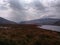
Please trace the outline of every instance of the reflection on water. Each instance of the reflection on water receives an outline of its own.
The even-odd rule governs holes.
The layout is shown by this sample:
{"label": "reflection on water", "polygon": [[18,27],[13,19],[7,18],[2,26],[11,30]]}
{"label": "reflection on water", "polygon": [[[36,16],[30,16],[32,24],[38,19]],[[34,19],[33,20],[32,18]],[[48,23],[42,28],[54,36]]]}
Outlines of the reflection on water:
{"label": "reflection on water", "polygon": [[60,32],[60,26],[56,26],[50,25],[43,25],[40,27],[39,25],[38,28],[48,29],[49,30],[56,31]]}

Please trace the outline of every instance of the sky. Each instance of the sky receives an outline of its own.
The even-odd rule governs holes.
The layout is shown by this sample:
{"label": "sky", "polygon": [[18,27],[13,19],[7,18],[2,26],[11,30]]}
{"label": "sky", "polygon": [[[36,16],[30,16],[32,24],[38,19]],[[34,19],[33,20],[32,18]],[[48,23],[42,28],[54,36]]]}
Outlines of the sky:
{"label": "sky", "polygon": [[0,17],[2,17],[9,20],[17,22],[25,21],[30,20],[32,20],[44,18],[60,18],[60,0],[0,0]]}

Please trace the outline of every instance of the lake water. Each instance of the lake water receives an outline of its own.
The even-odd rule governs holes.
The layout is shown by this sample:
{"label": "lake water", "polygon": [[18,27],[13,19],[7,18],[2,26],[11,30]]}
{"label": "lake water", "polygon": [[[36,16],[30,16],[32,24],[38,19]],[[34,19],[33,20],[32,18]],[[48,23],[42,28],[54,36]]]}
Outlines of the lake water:
{"label": "lake water", "polygon": [[60,32],[60,26],[48,25],[41,25],[43,26],[38,26],[38,28],[46,29],[49,30],[56,31]]}

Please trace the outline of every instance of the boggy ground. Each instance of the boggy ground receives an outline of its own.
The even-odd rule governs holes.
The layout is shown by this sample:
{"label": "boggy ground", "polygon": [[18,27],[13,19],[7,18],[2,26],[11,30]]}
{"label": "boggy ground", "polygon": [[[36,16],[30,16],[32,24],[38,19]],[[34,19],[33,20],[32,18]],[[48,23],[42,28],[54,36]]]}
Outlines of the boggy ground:
{"label": "boggy ground", "polygon": [[9,24],[11,25],[0,25],[0,27],[4,27],[2,28],[0,28],[0,45],[60,45],[60,32],[55,32],[43,29],[37,28],[37,25],[32,24],[28,25],[30,24],[17,25],[13,25]]}

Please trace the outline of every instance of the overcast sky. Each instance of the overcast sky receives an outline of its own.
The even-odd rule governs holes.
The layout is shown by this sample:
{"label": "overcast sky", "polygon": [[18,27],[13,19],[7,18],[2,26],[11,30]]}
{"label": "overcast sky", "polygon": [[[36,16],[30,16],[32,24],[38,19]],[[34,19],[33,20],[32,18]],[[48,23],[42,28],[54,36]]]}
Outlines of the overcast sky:
{"label": "overcast sky", "polygon": [[60,0],[0,0],[0,17],[7,18],[5,19],[11,20],[17,22],[28,20],[32,20],[36,19],[45,18],[51,17],[52,18],[60,18]]}

